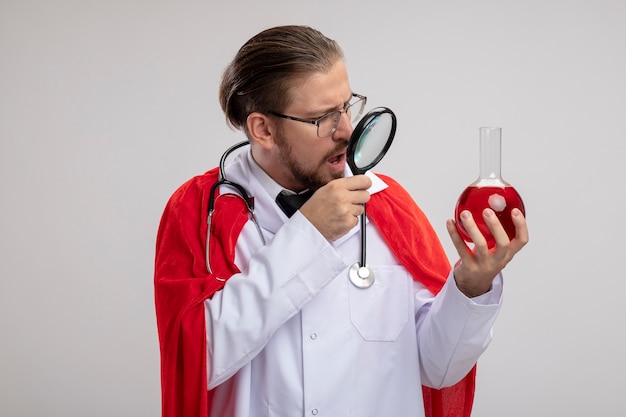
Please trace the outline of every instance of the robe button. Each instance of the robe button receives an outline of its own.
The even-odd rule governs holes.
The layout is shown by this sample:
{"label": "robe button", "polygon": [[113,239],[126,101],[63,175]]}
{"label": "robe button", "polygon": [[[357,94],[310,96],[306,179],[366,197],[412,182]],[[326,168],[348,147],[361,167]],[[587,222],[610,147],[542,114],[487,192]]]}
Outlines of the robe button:
{"label": "robe button", "polygon": [[[311,340],[315,340],[317,338],[317,334],[314,332],[315,333],[311,333],[310,336]],[[316,411],[315,409],[314,411]]]}
{"label": "robe button", "polygon": [[317,415],[318,413],[318,409],[314,408],[316,409],[314,409],[311,411],[312,415]]}

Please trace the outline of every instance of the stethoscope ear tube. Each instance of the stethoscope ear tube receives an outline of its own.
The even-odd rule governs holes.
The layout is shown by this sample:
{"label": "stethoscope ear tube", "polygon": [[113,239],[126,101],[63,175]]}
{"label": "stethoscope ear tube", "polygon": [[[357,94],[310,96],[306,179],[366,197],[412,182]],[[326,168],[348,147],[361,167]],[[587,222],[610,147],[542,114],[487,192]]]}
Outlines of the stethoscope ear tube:
{"label": "stethoscope ear tube", "polygon": [[225,164],[226,160],[231,153],[235,150],[239,148],[250,144],[250,142],[246,140],[238,143],[228,148],[222,155],[220,159],[219,168],[220,179],[225,179]]}

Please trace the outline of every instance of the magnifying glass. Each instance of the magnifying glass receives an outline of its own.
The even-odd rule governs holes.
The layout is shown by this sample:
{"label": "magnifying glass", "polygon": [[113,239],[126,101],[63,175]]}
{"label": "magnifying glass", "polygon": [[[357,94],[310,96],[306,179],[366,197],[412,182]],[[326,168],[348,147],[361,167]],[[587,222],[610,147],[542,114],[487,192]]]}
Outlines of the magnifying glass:
{"label": "magnifying glass", "polygon": [[[351,135],[347,149],[347,162],[354,175],[363,174],[374,167],[384,156],[388,150],[394,138],[397,124],[396,116],[389,108],[379,107],[368,112],[359,122]],[[360,220],[361,242],[361,256],[360,261],[352,265],[349,271],[349,279],[357,288],[369,288],[375,281],[375,273],[366,263],[366,216],[364,203],[364,209]]]}

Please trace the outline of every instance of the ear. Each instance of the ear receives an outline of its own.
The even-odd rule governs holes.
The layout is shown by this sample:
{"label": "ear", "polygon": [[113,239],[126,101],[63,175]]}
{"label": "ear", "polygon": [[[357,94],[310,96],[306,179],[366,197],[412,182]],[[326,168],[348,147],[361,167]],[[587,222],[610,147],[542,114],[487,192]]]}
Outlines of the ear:
{"label": "ear", "polygon": [[251,140],[258,144],[265,149],[272,147],[275,143],[275,136],[277,128],[275,121],[265,114],[258,112],[252,112],[247,118],[247,126],[249,134]]}

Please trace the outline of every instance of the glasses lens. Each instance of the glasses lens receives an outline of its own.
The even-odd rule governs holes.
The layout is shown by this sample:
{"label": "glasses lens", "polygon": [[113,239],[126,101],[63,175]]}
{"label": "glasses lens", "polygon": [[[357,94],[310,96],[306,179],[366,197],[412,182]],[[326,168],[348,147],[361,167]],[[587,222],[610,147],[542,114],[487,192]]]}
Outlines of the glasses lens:
{"label": "glasses lens", "polygon": [[[324,118],[318,120],[318,136],[320,138],[329,136],[333,134],[339,125],[343,113],[341,110],[327,114]],[[366,97],[356,97],[355,101],[351,102],[345,109],[346,114],[351,123],[357,122],[362,117],[366,102]]]}
{"label": "glasses lens", "polygon": [[335,131],[339,123],[341,116],[341,112],[337,111],[328,114],[324,117],[318,121],[318,137],[324,137],[332,135]]}
{"label": "glasses lens", "polygon": [[351,119],[351,123],[355,123],[361,118],[366,102],[365,98],[359,98],[357,97],[355,102],[351,103],[347,110],[348,117]]}

